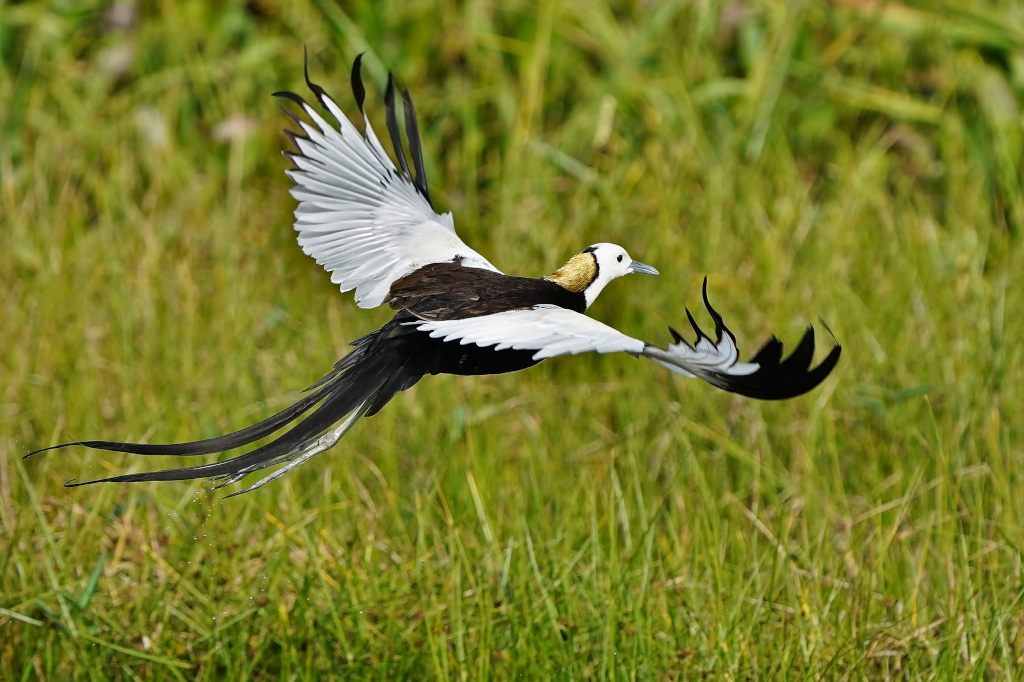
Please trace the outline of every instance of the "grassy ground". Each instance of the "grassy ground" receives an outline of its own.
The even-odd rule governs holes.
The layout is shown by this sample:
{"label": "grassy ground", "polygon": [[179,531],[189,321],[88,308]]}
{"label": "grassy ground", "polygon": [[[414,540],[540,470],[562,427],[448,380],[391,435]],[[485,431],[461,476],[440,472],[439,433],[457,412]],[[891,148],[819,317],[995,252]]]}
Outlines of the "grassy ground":
{"label": "grassy ground", "polygon": [[[263,0],[214,10],[197,3],[12,5],[0,8],[0,339],[0,679],[324,679],[685,679],[702,675],[732,679],[1018,679],[1024,672],[1022,355],[1024,20],[1019,4],[742,1],[641,3],[404,2],[388,8]],[[27,450],[70,438],[187,440],[241,427],[284,405],[335,361],[347,342],[387,320],[387,311],[359,311],[294,244],[275,90],[300,90],[303,44],[315,78],[349,108],[348,64],[362,50],[376,87],[392,67],[417,98],[435,202],[454,211],[461,235],[508,273],[542,274],[594,241],[617,241],[664,275],[615,282],[591,313],[635,336],[661,342],[698,302],[701,277],[748,354],[772,331],[793,344],[806,324],[825,318],[846,349],[836,375],[810,395],[778,405],[740,399],[624,356],[558,359],[521,374],[480,378],[430,377],[353,431],[341,446],[276,484],[228,501],[185,483],[63,489],[63,481],[153,465],[119,456],[73,449],[22,462]],[[374,86],[367,102],[379,122],[383,111]]]}

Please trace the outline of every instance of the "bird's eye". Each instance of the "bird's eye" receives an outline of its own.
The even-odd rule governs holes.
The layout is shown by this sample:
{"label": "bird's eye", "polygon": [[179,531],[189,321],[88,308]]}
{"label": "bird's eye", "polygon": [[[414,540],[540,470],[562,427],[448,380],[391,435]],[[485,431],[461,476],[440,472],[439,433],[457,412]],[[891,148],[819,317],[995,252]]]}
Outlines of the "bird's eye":
{"label": "bird's eye", "polygon": [[622,262],[623,258],[623,255],[619,254],[621,255],[618,255],[617,260],[618,262]]}

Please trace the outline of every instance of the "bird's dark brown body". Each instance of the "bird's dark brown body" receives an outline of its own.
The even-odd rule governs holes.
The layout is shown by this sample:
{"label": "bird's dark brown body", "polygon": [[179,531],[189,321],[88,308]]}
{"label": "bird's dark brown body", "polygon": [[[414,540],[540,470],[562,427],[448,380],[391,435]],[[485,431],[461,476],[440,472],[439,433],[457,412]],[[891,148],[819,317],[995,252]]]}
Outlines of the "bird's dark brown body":
{"label": "bird's dark brown body", "polygon": [[411,386],[424,374],[482,375],[512,372],[528,368],[538,363],[532,350],[503,350],[443,341],[417,329],[410,324],[420,320],[461,319],[548,304],[582,312],[586,309],[584,296],[543,278],[515,277],[477,268],[464,267],[457,261],[427,265],[395,281],[389,293],[389,306],[399,311],[388,324],[355,342],[356,351],[375,356],[389,356],[389,368],[401,367],[402,378],[384,385],[367,414],[372,415],[395,393]]}
{"label": "bird's dark brown body", "polygon": [[515,277],[481,269],[464,267],[458,261],[427,265],[396,281],[389,292],[389,304],[398,313],[386,325],[352,343],[357,348],[339,362],[336,371],[352,365],[358,355],[358,362],[385,367],[390,374],[387,378],[366,377],[368,384],[380,386],[366,416],[374,414],[396,393],[410,387],[426,374],[476,375],[506,373],[525,369],[538,363],[532,350],[497,350],[472,344],[462,344],[432,337],[411,324],[421,320],[461,319],[548,304],[582,312],[587,307],[583,295],[542,278]]}
{"label": "bird's dark brown body", "polygon": [[548,279],[511,276],[478,268],[463,267],[458,259],[454,262],[429,264],[393,282],[389,295],[389,305],[396,310],[406,309],[421,319],[432,320],[460,319],[519,309],[528,309],[541,304],[554,305],[581,313],[586,310],[586,301],[582,292],[573,292]]}

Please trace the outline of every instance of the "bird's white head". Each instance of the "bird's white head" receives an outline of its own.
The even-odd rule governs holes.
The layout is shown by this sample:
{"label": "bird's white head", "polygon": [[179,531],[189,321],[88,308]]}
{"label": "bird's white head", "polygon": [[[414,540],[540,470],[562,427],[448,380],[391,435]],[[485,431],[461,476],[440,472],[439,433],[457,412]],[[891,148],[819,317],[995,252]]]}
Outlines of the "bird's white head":
{"label": "bird's white head", "polygon": [[631,259],[625,249],[615,244],[607,243],[598,243],[573,256],[568,262],[545,279],[552,281],[571,291],[584,294],[587,308],[591,305],[598,295],[609,282],[626,274],[637,273],[653,275],[659,274],[655,268]]}

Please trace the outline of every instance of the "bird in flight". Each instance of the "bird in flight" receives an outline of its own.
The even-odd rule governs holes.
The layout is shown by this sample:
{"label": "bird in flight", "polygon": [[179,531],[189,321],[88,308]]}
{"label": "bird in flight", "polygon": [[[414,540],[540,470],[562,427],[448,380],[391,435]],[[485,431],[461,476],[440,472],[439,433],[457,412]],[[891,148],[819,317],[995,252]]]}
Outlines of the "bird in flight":
{"label": "bird in flight", "polygon": [[148,456],[194,456],[220,453],[251,444],[278,431],[284,432],[262,446],[225,461],[64,484],[70,488],[95,483],[214,479],[214,489],[237,483],[250,474],[282,465],[234,496],[260,488],[334,446],[360,418],[375,415],[399,392],[411,387],[427,374],[481,375],[518,371],[553,357],[588,352],[625,353],[650,359],[672,371],[754,399],[777,400],[799,396],[820,384],[837,364],[842,349],[836,344],[822,362],[813,368],[814,332],[809,326],[795,351],[784,359],[781,342],[772,336],[748,362],[740,362],[735,337],[708,299],[705,277],[702,300],[715,324],[713,340],[685,310],[696,337],[692,344],[670,327],[673,342],[663,349],[627,335],[584,314],[610,281],[631,273],[658,275],[657,269],[632,259],[621,246],[603,242],[587,247],[549,275],[537,278],[505,275],[457,236],[451,212],[438,215],[433,206],[425,176],[420,134],[412,101],[407,91],[400,92],[409,158],[403,145],[393,78],[389,75],[384,97],[386,126],[398,165],[394,164],[377,137],[364,110],[365,91],[360,74],[361,54],[352,65],[351,88],[363,119],[362,135],[328,94],[309,79],[307,62],[304,79],[321,107],[333,117],[335,125],[294,92],[274,93],[296,105],[305,117],[285,109],[297,128],[286,131],[295,148],[285,153],[295,165],[286,172],[294,183],[291,193],[297,202],[295,227],[300,248],[326,270],[342,292],[352,291],[360,308],[371,308],[386,304],[397,312],[386,325],[351,343],[354,348],[292,405],[256,424],[219,437],[183,443],[155,444],[94,440],[58,444],[26,455],[71,445]]}

